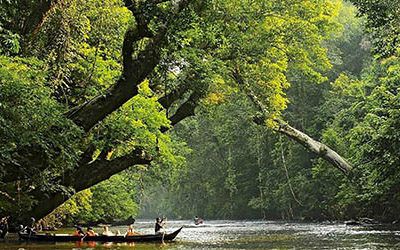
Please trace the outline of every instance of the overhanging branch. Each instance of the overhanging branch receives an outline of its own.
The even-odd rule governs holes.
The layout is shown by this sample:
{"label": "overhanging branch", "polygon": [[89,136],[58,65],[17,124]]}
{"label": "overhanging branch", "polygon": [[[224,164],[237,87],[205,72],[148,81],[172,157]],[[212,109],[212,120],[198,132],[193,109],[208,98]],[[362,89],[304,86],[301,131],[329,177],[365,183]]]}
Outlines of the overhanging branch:
{"label": "overhanging branch", "polygon": [[[138,149],[128,155],[119,157],[111,160],[99,159],[90,164],[81,165],[76,169],[65,173],[64,178],[63,185],[69,187],[73,187],[76,193],[88,188],[100,182],[109,178],[113,175],[118,173],[134,165],[139,165],[150,164],[151,158],[145,154],[142,150]],[[50,212],[70,198],[70,196],[60,192],[49,194],[44,194],[39,191],[31,195],[33,195],[39,201],[29,214],[26,214],[27,218],[33,215],[37,218],[41,218],[45,216]]]}
{"label": "overhanging branch", "polygon": [[175,125],[184,119],[195,114],[194,112],[199,100],[200,100],[201,96],[198,92],[193,92],[188,99],[188,100],[183,103],[177,110],[174,115],[169,118],[173,127]]}
{"label": "overhanging branch", "polygon": [[133,97],[138,94],[138,85],[145,80],[158,64],[160,59],[160,53],[161,49],[164,45],[166,32],[167,32],[169,22],[173,20],[174,16],[186,7],[189,1],[178,1],[178,10],[173,10],[166,24],[161,26],[157,33],[146,46],[142,51],[140,51],[135,59],[132,58],[133,48],[133,43],[138,39],[145,35],[140,33],[140,25],[136,30],[132,29],[127,31],[125,36],[123,50],[123,58],[124,66],[122,74],[115,84],[105,93],[94,98],[77,107],[73,108],[67,113],[67,117],[74,121],[78,125],[82,127],[85,131],[89,131],[94,126],[108,115],[116,110]]}
{"label": "overhanging branch", "polygon": [[[279,119],[274,119],[274,122],[278,125],[272,129],[294,140],[300,144],[308,150],[316,154],[331,164],[347,176],[352,172],[352,167],[350,163],[336,152],[326,145],[312,138],[306,134],[290,126],[290,125]],[[265,106],[252,91],[247,85],[244,80],[241,76],[238,70],[233,71],[233,77],[243,90],[255,106],[262,112],[262,116],[255,119],[255,121],[257,124],[265,126],[266,125],[265,121],[268,116],[268,110]]]}

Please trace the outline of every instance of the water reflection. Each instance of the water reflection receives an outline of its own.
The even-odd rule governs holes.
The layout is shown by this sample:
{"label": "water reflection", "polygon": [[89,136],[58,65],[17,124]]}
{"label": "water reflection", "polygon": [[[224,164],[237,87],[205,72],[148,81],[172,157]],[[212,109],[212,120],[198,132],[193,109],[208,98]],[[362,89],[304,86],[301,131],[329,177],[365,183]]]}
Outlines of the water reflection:
{"label": "water reflection", "polygon": [[[135,243],[104,243],[88,242],[45,244],[25,243],[10,239],[4,243],[0,243],[0,249],[11,250],[17,249],[24,250],[63,249],[75,250],[88,249],[133,249],[137,250],[144,249],[262,249],[400,249],[400,229],[387,226],[364,227],[358,226],[348,226],[338,223],[290,223],[271,221],[208,221],[204,224],[196,226],[190,221],[169,221],[168,225],[171,231],[183,225],[184,229],[178,236],[175,243],[160,244],[156,243],[151,244]],[[140,220],[135,223],[137,230],[143,233],[153,233],[153,221]],[[111,230],[125,231],[126,227],[115,227]]]}

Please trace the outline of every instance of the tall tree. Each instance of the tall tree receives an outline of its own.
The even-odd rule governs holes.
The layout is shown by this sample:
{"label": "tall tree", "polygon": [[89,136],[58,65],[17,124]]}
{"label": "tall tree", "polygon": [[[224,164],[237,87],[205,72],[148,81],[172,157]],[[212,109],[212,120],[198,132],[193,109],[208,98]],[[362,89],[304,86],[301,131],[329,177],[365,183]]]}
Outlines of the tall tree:
{"label": "tall tree", "polygon": [[[72,134],[72,145],[79,148],[72,154],[71,149],[47,143],[34,154],[21,150],[23,144],[17,143],[2,163],[4,188],[11,190],[15,196],[23,189],[27,198],[33,197],[29,213],[23,213],[27,218],[31,216],[42,217],[69,198],[72,193],[85,189],[108,178],[114,174],[138,164],[149,164],[160,153],[169,155],[168,139],[164,132],[188,116],[194,115],[194,110],[202,98],[219,101],[227,90],[236,88],[236,82],[232,78],[232,70],[240,69],[242,78],[251,85],[252,92],[262,101],[268,113],[266,118],[273,125],[286,105],[285,90],[290,84],[285,74],[292,68],[319,81],[323,80],[322,71],[330,66],[322,45],[324,35],[333,25],[332,19],[337,9],[331,1],[207,1],[152,1],[110,1],[108,8],[102,8],[100,1],[69,0],[31,2],[23,7],[24,11],[17,15],[21,2],[17,1],[10,8],[9,30],[22,37],[22,55],[35,56],[43,60],[48,68],[48,77],[42,78],[38,88],[42,91],[51,91],[43,97],[35,95],[33,101],[40,103],[48,98],[62,103],[57,114],[65,124],[46,124],[43,131],[58,131]],[[31,62],[22,61],[17,66],[25,74],[6,76],[14,82],[22,82],[32,74],[37,74],[38,70],[31,69],[25,70]],[[48,163],[60,162],[65,152],[74,156],[73,160],[53,170]],[[116,30],[103,40],[107,25]],[[31,137],[27,144],[30,149],[37,143],[37,137]],[[22,103],[18,108],[33,110],[32,103]],[[15,63],[14,59],[6,59],[5,64],[9,69]],[[296,132],[290,135],[296,138],[305,138],[304,134]],[[13,156],[16,151],[22,159],[16,162]],[[35,157],[48,158],[48,162],[38,161]],[[116,56],[117,45],[121,46],[121,54]],[[11,107],[14,103],[10,97],[6,103]],[[49,186],[41,185],[39,180],[44,180]],[[68,109],[62,119],[59,113]],[[286,126],[281,126],[280,130],[288,131]],[[127,27],[121,34],[120,26]],[[89,88],[94,92],[80,91]],[[2,88],[8,81],[2,80]]]}

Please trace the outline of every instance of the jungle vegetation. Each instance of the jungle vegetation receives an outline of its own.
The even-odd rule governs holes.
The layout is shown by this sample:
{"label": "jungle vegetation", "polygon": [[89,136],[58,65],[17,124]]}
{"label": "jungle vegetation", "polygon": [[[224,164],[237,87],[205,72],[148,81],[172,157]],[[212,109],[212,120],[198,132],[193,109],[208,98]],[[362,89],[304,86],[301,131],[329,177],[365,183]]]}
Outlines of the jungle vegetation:
{"label": "jungle vegetation", "polygon": [[277,219],[340,220],[366,216],[384,221],[398,220],[400,205],[400,61],[399,57],[400,19],[398,1],[284,0],[49,0],[0,0],[0,216],[10,215],[21,222],[33,217],[65,222],[127,219],[132,216],[154,216],[162,214],[174,218],[189,218],[196,215],[206,218],[248,219],[253,218]]}

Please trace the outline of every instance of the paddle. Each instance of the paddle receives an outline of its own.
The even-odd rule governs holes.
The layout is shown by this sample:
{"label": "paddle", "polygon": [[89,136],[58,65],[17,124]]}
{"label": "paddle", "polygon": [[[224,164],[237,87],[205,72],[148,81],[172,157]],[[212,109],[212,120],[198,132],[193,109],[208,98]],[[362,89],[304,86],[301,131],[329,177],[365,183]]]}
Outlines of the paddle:
{"label": "paddle", "polygon": [[87,234],[87,232],[80,240],[81,242],[86,238]]}
{"label": "paddle", "polygon": [[165,234],[166,234],[164,230],[162,237],[162,244],[165,244],[164,239]]}

